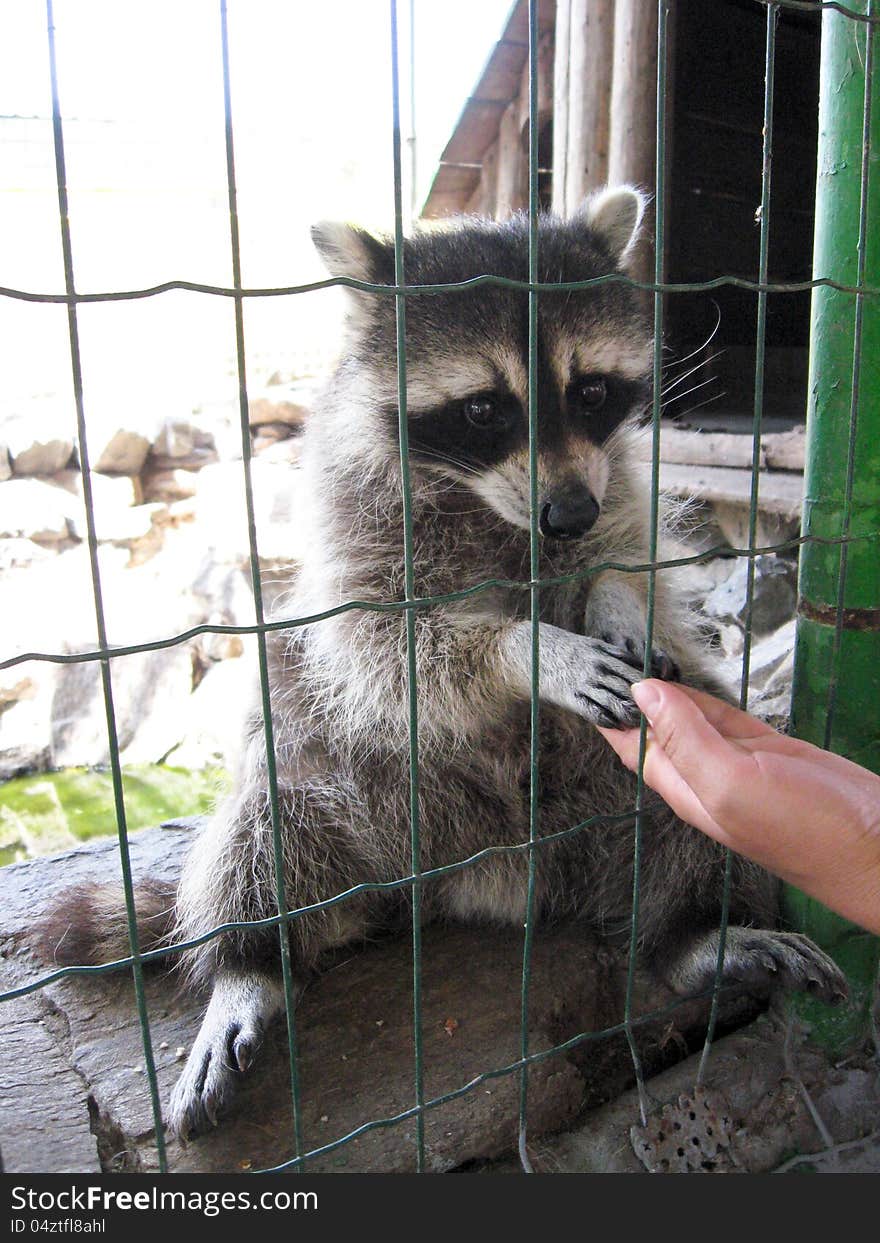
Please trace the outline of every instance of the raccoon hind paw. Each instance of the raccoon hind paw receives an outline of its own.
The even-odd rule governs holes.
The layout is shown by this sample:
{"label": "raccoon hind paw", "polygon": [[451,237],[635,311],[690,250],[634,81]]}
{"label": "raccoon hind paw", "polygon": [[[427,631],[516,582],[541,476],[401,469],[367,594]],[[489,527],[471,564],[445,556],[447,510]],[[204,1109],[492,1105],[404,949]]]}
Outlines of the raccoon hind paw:
{"label": "raccoon hind paw", "polygon": [[[722,982],[758,992],[781,990],[807,992],[828,1004],[837,1005],[846,1000],[848,989],[846,978],[834,961],[809,938],[801,934],[734,926],[727,929]],[[676,992],[696,992],[710,986],[715,976],[720,933],[715,931],[692,945],[673,965],[666,975]]]}
{"label": "raccoon hind paw", "polygon": [[257,1056],[269,1023],[283,1006],[283,990],[278,979],[260,974],[220,974],[215,981],[212,997],[182,1073],[172,1092],[169,1111],[169,1130],[183,1143],[215,1126],[235,1094],[239,1082]]}

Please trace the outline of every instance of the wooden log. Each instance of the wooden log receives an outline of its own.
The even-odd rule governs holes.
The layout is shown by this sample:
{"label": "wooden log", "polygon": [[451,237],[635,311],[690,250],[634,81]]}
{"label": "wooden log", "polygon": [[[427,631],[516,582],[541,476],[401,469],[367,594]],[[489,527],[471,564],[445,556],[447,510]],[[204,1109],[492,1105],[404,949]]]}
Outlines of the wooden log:
{"label": "wooden log", "polygon": [[[660,485],[663,490],[681,497],[687,497],[709,503],[742,506],[747,512],[751,496],[751,470],[717,466],[687,466],[661,462]],[[774,515],[796,524],[800,517],[802,502],[802,481],[797,474],[786,472],[775,473],[761,472],[758,502],[759,512],[768,515]]]}
{"label": "wooden log", "polygon": [[[538,126],[539,132],[546,121],[553,118],[554,93],[554,68],[555,42],[552,30],[543,34],[539,39],[537,60],[538,78]],[[530,97],[529,74],[529,60],[527,59],[523,67],[518,97],[519,109],[519,123],[523,147],[528,152],[528,126]]]}
{"label": "wooden log", "polygon": [[[655,186],[657,48],[657,7],[654,0],[615,0],[614,45],[608,166],[608,184],[633,184],[652,192]],[[651,241],[651,219],[643,225],[642,240],[632,254],[628,266],[632,275],[641,280],[652,280],[654,275]]]}
{"label": "wooden log", "polygon": [[524,182],[527,178],[527,157],[520,140],[519,103],[516,98],[506,109],[501,121],[498,143],[496,196],[495,214],[497,219],[504,220],[517,211],[525,207],[527,200],[527,194],[524,189]]}
{"label": "wooden log", "polygon": [[551,205],[554,213],[563,217],[568,214],[567,180],[568,176],[568,155],[570,122],[569,113],[570,91],[570,20],[573,0],[557,0],[553,82],[554,88],[553,180]]}
{"label": "wooden log", "polygon": [[588,194],[607,183],[609,163],[609,134],[614,44],[614,0],[572,0],[570,31],[569,104],[568,113],[569,132],[567,150],[568,164],[565,181],[565,215],[573,214]]}
{"label": "wooden log", "polygon": [[[15,1045],[16,1061],[8,1063],[1,1113],[13,1169],[93,1171],[96,1141],[105,1171],[155,1171],[156,1153],[141,1037],[128,970],[95,976],[64,978],[24,998],[4,1003],[5,1029],[32,1035]],[[519,1103],[519,1074],[514,1070],[476,1084],[478,1075],[516,1065],[520,1050],[522,934],[517,928],[426,925],[422,941],[422,1020],[426,1098],[473,1088],[425,1112],[428,1169],[439,1172],[515,1149]],[[305,991],[297,1008],[301,1117],[306,1146],[314,1150],[369,1122],[398,1116],[413,1105],[411,935],[406,932],[363,948],[351,947]],[[627,955],[577,923],[535,929],[530,990],[530,1049],[550,1049],[581,1032],[600,1032],[620,1021],[627,988]],[[185,1147],[169,1141],[169,1168],[181,1172],[236,1172],[273,1165],[291,1156],[291,1118],[285,1026],[281,1021],[268,1033],[264,1051],[216,1130]],[[33,934],[49,901],[62,901],[69,885],[114,881],[118,875],[117,843],[104,839],[67,853],[0,868],[0,987],[15,987],[46,973],[32,955]],[[533,1140],[571,1123],[582,1106],[610,1100],[631,1082],[632,1066],[626,1040],[619,1034],[580,1045],[535,1063],[529,1074],[529,1136]],[[183,995],[178,979],[150,970],[146,989],[161,1101],[165,1104],[199,1026],[204,998]],[[638,1020],[662,1008],[664,1013],[636,1026],[637,1041],[648,1074],[706,1023],[708,999],[691,999],[666,1012],[673,998],[665,986],[639,967],[632,1010]],[[409,1118],[399,1125],[379,1127],[309,1161],[308,1171],[407,1172],[414,1168],[414,1124]],[[130,835],[133,876],[173,884],[193,829],[170,827]],[[755,1004],[735,998],[723,1003],[725,1021],[753,1016]]]}
{"label": "wooden log", "polygon": [[478,189],[473,198],[473,206],[469,206],[468,210],[473,211],[480,215],[492,218],[496,217],[499,155],[499,143],[497,139],[488,149],[482,159],[482,167]]}
{"label": "wooden log", "polygon": [[[749,433],[705,432],[661,426],[660,458],[663,462],[684,465],[751,469],[753,457],[753,438]],[[804,469],[805,430],[802,426],[787,432],[766,433],[761,437],[759,452],[759,468],[800,472]],[[645,461],[650,458],[650,442],[646,439],[639,442],[638,451]]]}
{"label": "wooden log", "polygon": [[656,138],[656,95],[657,7],[653,0],[616,0],[614,16],[613,59],[608,177],[611,183],[627,182],[653,188]]}
{"label": "wooden log", "polygon": [[798,471],[804,471],[805,455],[805,426],[801,425],[787,432],[768,434],[762,437],[762,447],[766,456],[767,464],[770,468]]}
{"label": "wooden log", "polygon": [[[822,1172],[876,1172],[880,1166],[880,1103],[875,1066],[869,1056],[856,1054],[837,1067],[818,1046],[806,1044],[797,1033],[794,1038],[788,1026],[772,1018],[763,1018],[751,1026],[715,1042],[703,1087],[694,1089],[701,1069],[699,1053],[651,1080],[652,1111],[646,1128],[639,1125],[639,1097],[635,1089],[591,1114],[585,1127],[542,1142],[532,1155],[536,1172],[590,1174],[664,1172],[769,1173],[797,1152],[816,1154],[804,1168]],[[829,1147],[817,1130],[817,1114],[832,1134],[841,1151]]]}

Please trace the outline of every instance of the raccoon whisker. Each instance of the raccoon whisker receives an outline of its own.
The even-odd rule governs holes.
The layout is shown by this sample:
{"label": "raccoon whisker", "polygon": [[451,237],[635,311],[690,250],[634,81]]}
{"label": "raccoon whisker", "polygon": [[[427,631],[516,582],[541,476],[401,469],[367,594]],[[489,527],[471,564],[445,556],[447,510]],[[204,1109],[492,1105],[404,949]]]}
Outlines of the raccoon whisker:
{"label": "raccoon whisker", "polygon": [[688,354],[681,358],[674,360],[668,365],[671,367],[682,365],[698,354],[709,345],[717,334],[721,321],[721,309],[717,302],[713,301],[717,316],[715,325],[706,340]]}
{"label": "raccoon whisker", "polygon": [[710,355],[681,374],[673,379],[662,387],[661,394],[664,395],[669,392],[701,369],[719,357],[724,351],[719,351],[714,354]]}
{"label": "raccoon whisker", "polygon": [[689,395],[702,389],[711,384],[716,382],[716,377],[712,376],[693,386],[689,389],[674,395],[661,403],[661,408],[665,409],[675,402],[680,400]]}
{"label": "raccoon whisker", "polygon": [[[449,454],[442,454],[429,450],[421,448],[413,451],[417,459],[420,458],[428,458],[441,464],[441,466],[452,466],[466,475],[476,476],[480,473],[471,466]],[[429,467],[433,464],[429,462]]]}
{"label": "raccoon whisker", "polygon": [[675,418],[679,420],[683,419],[701,408],[726,396],[728,391],[724,390],[711,396],[679,413]]}

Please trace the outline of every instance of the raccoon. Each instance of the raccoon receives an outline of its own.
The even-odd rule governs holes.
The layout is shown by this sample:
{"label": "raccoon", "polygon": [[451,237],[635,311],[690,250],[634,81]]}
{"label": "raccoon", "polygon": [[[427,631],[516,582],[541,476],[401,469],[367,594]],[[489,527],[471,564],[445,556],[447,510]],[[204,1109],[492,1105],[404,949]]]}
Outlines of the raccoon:
{"label": "raccoon", "polygon": [[[527,292],[480,282],[470,288],[407,298],[405,348],[415,598],[440,597],[414,614],[419,729],[421,867],[426,871],[529,839],[531,646]],[[626,568],[648,562],[651,489],[635,452],[636,424],[651,400],[653,336],[631,285],[614,279],[579,289],[540,292],[537,313],[537,461],[540,543],[539,700],[539,835],[551,839],[535,851],[534,910],[541,920],[579,917],[613,937],[630,927],[635,783],[594,727],[632,726],[640,717],[629,692],[645,663],[646,576]],[[311,907],[366,882],[386,882],[410,875],[409,694],[405,610],[351,609],[267,635],[287,907]],[[406,599],[394,296],[350,289],[344,352],[302,437],[301,488],[307,550],[279,612],[286,617],[313,617],[353,601],[375,604]],[[184,1138],[215,1124],[283,1001],[277,927],[226,931],[179,955],[190,984],[211,991],[205,1017],[170,1102],[170,1128]],[[236,784],[190,852],[177,896],[172,942],[194,941],[218,926],[277,915],[268,759],[260,711],[247,724]],[[648,792],[644,808],[638,942],[644,959],[680,994],[703,989],[715,975],[724,866],[721,850]],[[777,883],[756,865],[734,858],[724,979],[757,988],[775,982],[836,999],[846,987],[835,965],[805,937],[776,932]],[[537,231],[541,282],[581,282],[625,271],[647,200],[627,186],[600,191],[570,221],[542,216]],[[524,281],[528,274],[529,226],[525,216],[502,223],[468,217],[407,237],[402,257],[410,286],[457,284],[485,274]],[[422,918],[524,922],[528,861],[521,851],[495,853],[422,882]],[[289,921],[292,973],[300,986],[328,952],[395,922],[409,898],[406,888],[358,891]],[[723,693],[701,641],[698,621],[667,572],[657,573],[649,669],[654,675]],[[394,286],[394,244],[352,225],[322,223],[312,233],[330,275]],[[575,834],[552,836],[594,817],[606,817]],[[669,534],[669,515],[661,505],[661,551]],[[93,957],[111,952],[98,936]]]}

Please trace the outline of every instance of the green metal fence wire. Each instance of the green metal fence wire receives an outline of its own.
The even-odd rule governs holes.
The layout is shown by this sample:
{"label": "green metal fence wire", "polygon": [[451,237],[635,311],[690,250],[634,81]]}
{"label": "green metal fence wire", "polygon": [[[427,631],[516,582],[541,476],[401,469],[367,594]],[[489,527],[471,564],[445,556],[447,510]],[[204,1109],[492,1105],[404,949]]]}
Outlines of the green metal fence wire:
{"label": "green metal fence wire", "polygon": [[302,1152],[301,1118],[296,1043],[295,996],[289,942],[284,921],[288,911],[285,888],[285,872],[281,817],[279,801],[265,626],[251,471],[251,446],[249,428],[249,403],[247,389],[243,302],[240,294],[241,270],[229,55],[227,2],[220,0],[221,48],[223,74],[225,141],[235,318],[236,357],[239,397],[239,410],[250,573],[254,602],[261,702],[266,756],[275,877],[276,899],[281,919],[278,928],[288,1039],[293,1133],[296,1155]]}
{"label": "green metal fence wire", "polygon": [[[537,862],[535,848],[539,838],[539,785],[540,707],[538,690],[540,674],[540,549],[538,485],[537,396],[537,334],[539,293],[532,288],[528,295],[528,447],[530,514],[530,646],[531,652],[530,733],[529,842],[522,967],[520,1030],[521,1061],[518,1150],[524,1172],[532,1172],[527,1147],[529,1024],[529,994],[534,928],[534,905]],[[529,4],[528,44],[529,120],[529,205],[528,263],[530,284],[535,285],[539,272],[538,125],[538,39],[537,4]]]}
{"label": "green metal fence wire", "polygon": [[[766,285],[768,278],[769,252],[770,202],[773,143],[776,36],[779,14],[779,4],[769,3],[766,16],[765,75],[762,156],[762,189],[760,211],[759,282]],[[748,548],[753,550],[757,543],[757,522],[759,498],[761,439],[763,416],[767,307],[768,293],[762,289],[757,295],[756,344],[750,497],[748,527]],[[702,1083],[707,1068],[717,1022],[727,935],[733,859],[730,850],[726,849],[715,983],[704,1045],[697,1075],[697,1084]],[[746,597],[740,689],[740,709],[747,709],[749,692],[755,585],[755,553],[750,552],[747,559]]]}
{"label": "green metal fence wire", "polygon": [[[106,630],[92,495],[89,452],[83,396],[83,382],[76,301],[73,255],[69,217],[64,143],[56,60],[53,0],[46,0],[46,12],[58,207],[68,309],[68,325],[79,456],[82,473],[90,570],[93,590],[97,636],[100,647],[107,648]],[[144,1053],[160,1168],[165,1169],[166,1157],[158,1088],[140,955],[124,796],[109,656],[101,658],[101,677],[109,745],[112,782],[119,840],[119,850],[132,959],[131,967]]]}
{"label": "green metal fence wire", "polygon": [[[656,590],[656,565],[658,548],[660,439],[660,421],[662,409],[662,371],[663,297],[658,288],[653,295],[654,332],[653,337],[653,393],[651,419],[651,492],[649,526],[649,560],[643,676],[650,677]],[[629,949],[624,1007],[625,1030],[635,1073],[642,1125],[647,1123],[648,1103],[641,1061],[632,1028],[632,1008],[637,962],[645,788],[644,769],[647,746],[647,720],[643,715],[640,722],[633,848],[633,891]],[[658,0],[655,174],[655,283],[659,285],[663,276],[665,221],[665,174],[667,43],[669,5],[666,0]]]}
{"label": "green metal fence wire", "polygon": [[[416,658],[415,610],[409,609],[406,614],[407,685],[409,714],[410,830],[411,864],[413,991],[413,1006],[416,1118],[416,1163],[418,1173],[423,1172],[425,1159],[423,1050],[421,1004],[421,905],[419,787],[418,692]],[[407,602],[415,599],[412,510],[407,412],[406,359],[406,318],[405,295],[401,293],[395,297],[398,392],[398,422],[402,481],[405,595]],[[404,285],[404,247],[402,213],[402,185],[398,29],[396,0],[390,0],[391,53],[392,69],[394,208],[394,248],[395,282]]]}
{"label": "green metal fence wire", "polygon": [[[880,292],[864,284],[867,217],[867,168],[874,39],[868,38],[858,273],[854,287],[826,279],[770,283],[768,277],[776,29],[780,11],[832,9],[872,30],[879,20],[871,0],[865,14],[829,0],[819,4],[795,0],[754,0],[767,9],[760,248],[758,280],[724,276],[701,282],[669,283],[664,278],[665,106],[667,87],[667,32],[670,0],[658,0],[655,271],[652,283],[616,273],[584,282],[549,284],[538,282],[537,2],[529,1],[529,269],[527,282],[486,275],[455,285],[407,286],[404,261],[397,0],[389,0],[392,61],[395,285],[383,287],[345,277],[278,288],[246,289],[241,282],[226,0],[219,0],[233,284],[230,288],[176,280],[146,289],[87,294],[76,293],[67,200],[62,115],[57,86],[52,0],[46,2],[59,214],[66,292],[46,295],[0,287],[0,297],[67,305],[78,438],[87,518],[87,537],[95,607],[97,643],[93,649],[73,654],[30,652],[0,662],[1,669],[34,659],[62,663],[99,661],[101,669],[131,954],[113,963],[62,968],[0,994],[0,1001],[11,1001],[66,977],[131,969],[155,1129],[159,1170],[168,1170],[143,975],[144,964],[176,955],[232,930],[278,928],[287,1013],[293,1155],[264,1172],[293,1171],[373,1130],[415,1120],[415,1167],[425,1169],[425,1114],[495,1078],[520,1075],[519,1146],[524,1169],[531,1170],[527,1152],[528,1074],[531,1066],[599,1039],[622,1034],[630,1045],[644,1122],[647,1102],[636,1037],[643,1025],[675,1012],[681,1000],[647,1014],[633,1015],[633,988],[636,962],[646,727],[642,724],[635,808],[617,816],[598,816],[541,837],[539,819],[539,607],[541,589],[614,569],[648,575],[646,653],[651,651],[656,573],[723,555],[748,558],[747,603],[740,700],[744,707],[748,697],[754,591],[754,558],[761,553],[793,551],[808,543],[837,545],[841,551],[837,622],[839,648],[846,574],[846,551],[853,538],[847,518],[852,493],[861,343],[860,322],[864,299]],[[231,299],[234,304],[244,482],[255,623],[244,626],[205,625],[144,644],[109,646],[107,641],[92,504],[77,313],[79,303],[149,298],[177,288]],[[379,602],[349,601],[319,614],[266,621],[263,609],[251,479],[245,344],[245,304],[249,298],[297,295],[333,286],[344,286],[395,299],[400,450],[404,516],[405,599]],[[145,952],[139,949],[121,771],[113,705],[111,664],[114,657],[172,646],[204,633],[254,634],[257,640],[279,914],[261,920],[225,923],[186,943]],[[319,902],[290,910],[286,898],[266,642],[267,633],[314,623],[351,610],[404,613],[407,642],[410,763],[411,874],[382,882],[363,882]],[[529,328],[530,582],[492,580],[443,596],[419,598],[415,588],[406,404],[406,299],[474,288],[488,283],[528,293]],[[642,566],[607,562],[558,578],[540,579],[537,483],[537,314],[541,293],[620,281],[654,294],[654,386],[651,458],[652,495],[649,558]],[[419,612],[485,592],[499,585],[530,593],[532,640],[529,840],[491,847],[444,866],[423,871],[419,861],[418,692],[415,657],[416,620]],[[291,921],[344,902],[364,891],[409,891],[412,914],[414,1105],[392,1116],[367,1120],[349,1133],[310,1149],[302,1133],[297,1059],[294,985],[287,933]],[[732,549],[725,545],[669,560],[658,559],[662,311],[665,295],[716,289],[728,284],[757,294],[755,391],[748,547]],[[829,287],[855,296],[856,322],[846,507],[842,533],[835,539],[808,534],[760,547],[756,544],[768,296]],[[424,882],[501,854],[525,856],[528,870],[522,964],[520,1057],[506,1066],[489,1068],[446,1094],[425,1099],[421,1001],[421,893]],[[634,822],[633,908],[623,1020],[600,1031],[582,1032],[551,1048],[531,1051],[528,1026],[537,852],[556,841],[604,824]],[[709,1026],[697,1078],[703,1075],[717,1020],[730,871],[728,855],[718,967],[712,987]],[[833,720],[835,681],[828,704],[828,742]]]}

